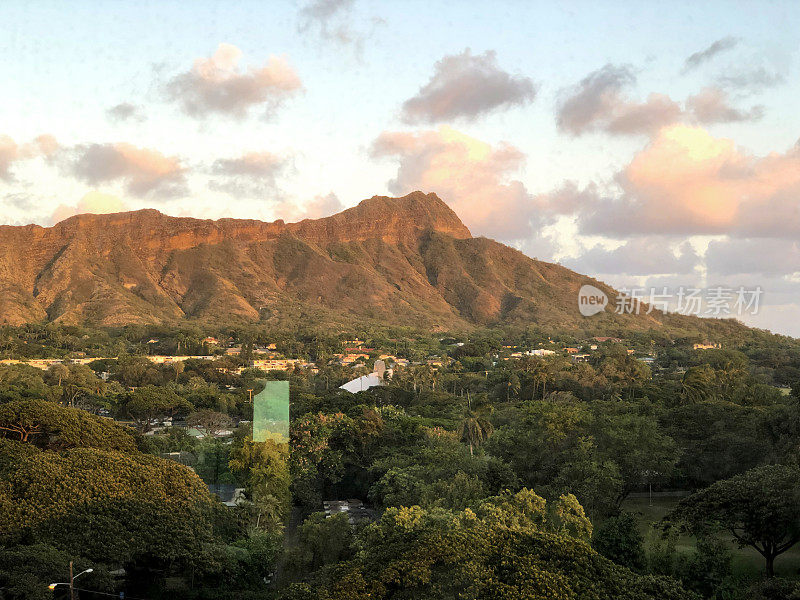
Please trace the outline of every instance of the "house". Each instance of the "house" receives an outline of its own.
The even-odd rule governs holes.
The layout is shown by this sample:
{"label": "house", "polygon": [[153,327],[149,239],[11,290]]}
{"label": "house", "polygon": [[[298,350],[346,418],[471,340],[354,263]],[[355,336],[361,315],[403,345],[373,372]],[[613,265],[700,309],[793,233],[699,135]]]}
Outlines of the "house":
{"label": "house", "polygon": [[210,337],[207,337],[202,340],[202,344],[203,344],[211,346],[219,346],[220,344],[219,340],[213,337],[209,336]]}
{"label": "house", "polygon": [[570,356],[572,357],[571,358],[574,363],[583,362],[588,362],[590,358],[590,354],[574,354]]}
{"label": "house", "polygon": [[266,359],[255,359],[249,362],[249,366],[266,371],[274,370],[287,371],[293,369],[302,362],[298,359],[276,358],[268,358]]}
{"label": "house", "polygon": [[564,349],[567,354],[576,354],[580,351],[578,350],[580,349],[572,347],[568,347]]}
{"label": "house", "polygon": [[706,341],[707,342],[693,344],[693,350],[710,349],[718,349],[722,347],[720,343],[713,343]]}
{"label": "house", "polygon": [[556,354],[556,352],[552,350],[542,349],[535,349],[525,353],[532,356],[540,356],[538,357],[548,356]]}
{"label": "house", "polygon": [[623,340],[619,338],[613,337],[595,337],[592,339],[600,343],[608,342],[615,343],[622,343]]}

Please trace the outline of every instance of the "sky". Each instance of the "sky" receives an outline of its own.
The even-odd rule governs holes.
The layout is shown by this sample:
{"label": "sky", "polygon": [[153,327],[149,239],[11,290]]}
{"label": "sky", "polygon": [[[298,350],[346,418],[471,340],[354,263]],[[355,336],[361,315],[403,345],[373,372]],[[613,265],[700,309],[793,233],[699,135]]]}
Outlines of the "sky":
{"label": "sky", "polygon": [[495,238],[539,259],[554,261],[620,288],[678,293],[681,289],[762,289],[757,313],[732,314],[749,324],[800,337],[800,42],[800,5],[796,2],[525,2],[305,0],[296,2],[74,0],[70,2],[5,0],[0,6],[0,224],[48,226],[74,214],[155,208],[169,215],[293,220],[326,216],[374,195],[400,195],[415,190],[436,193],[457,212],[473,234]]}

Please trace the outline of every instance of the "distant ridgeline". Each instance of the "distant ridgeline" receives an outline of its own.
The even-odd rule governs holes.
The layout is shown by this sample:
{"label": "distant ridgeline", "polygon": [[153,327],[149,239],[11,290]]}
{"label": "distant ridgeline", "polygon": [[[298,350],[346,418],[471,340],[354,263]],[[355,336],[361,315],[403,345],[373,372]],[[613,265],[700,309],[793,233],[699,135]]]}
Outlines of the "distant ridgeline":
{"label": "distant ridgeline", "polygon": [[705,338],[719,338],[724,330],[745,330],[739,323],[660,313],[615,315],[612,302],[599,314],[586,318],[578,312],[578,292],[586,283],[613,299],[615,291],[605,284],[555,264],[535,260],[514,249],[484,237],[473,237],[455,213],[437,195],[415,192],[401,198],[373,197],[330,217],[293,223],[232,219],[208,220],[169,217],[153,210],[101,215],[77,215],[46,229],[39,226],[0,226],[0,325],[48,322],[113,326],[132,324],[176,324],[185,319],[208,324],[255,323],[274,326],[288,322],[359,322],[412,327],[424,331],[452,331],[484,326],[530,325],[563,330],[590,329],[596,333],[658,329],[705,332]]}

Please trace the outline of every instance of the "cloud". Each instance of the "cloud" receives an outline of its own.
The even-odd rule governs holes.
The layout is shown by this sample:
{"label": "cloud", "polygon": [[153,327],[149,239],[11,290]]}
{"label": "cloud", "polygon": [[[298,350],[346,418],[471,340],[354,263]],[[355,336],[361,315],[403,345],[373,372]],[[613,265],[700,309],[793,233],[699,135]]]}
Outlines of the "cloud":
{"label": "cloud", "polygon": [[706,87],[697,94],[686,99],[687,110],[691,111],[697,121],[701,123],[723,123],[760,120],[764,112],[763,106],[758,105],[752,107],[748,110],[742,110],[734,108],[728,104],[728,97],[726,92],[716,87]]}
{"label": "cloud", "polygon": [[227,193],[237,197],[248,197],[281,194],[277,188],[276,178],[284,172],[290,166],[290,160],[285,157],[266,152],[248,152],[236,158],[217,159],[211,166],[211,172],[216,178],[209,181],[210,189]]}
{"label": "cloud", "polygon": [[622,95],[622,89],[636,82],[636,76],[630,67],[607,64],[600,69],[589,74],[576,85],[569,89],[563,91],[557,109],[557,126],[562,131],[576,136],[590,131],[605,131],[609,133],[626,135],[652,132],[679,119],[682,113],[681,106],[664,94],[651,94],[644,103],[629,100]]}
{"label": "cloud", "polygon": [[390,192],[400,195],[416,190],[433,191],[450,205],[472,231],[503,240],[526,239],[542,226],[552,222],[558,213],[575,210],[575,190],[560,191],[548,196],[532,196],[522,182],[513,178],[513,174],[523,166],[525,157],[519,149],[507,143],[501,143],[495,146],[466,135],[447,126],[442,126],[438,129],[416,132],[384,132],[373,143],[371,153],[374,158],[390,158],[396,160],[398,165],[397,176],[389,182]]}
{"label": "cloud", "polygon": [[734,239],[714,240],[710,242],[705,255],[707,268],[710,274],[723,276],[747,274],[758,274],[765,277],[783,276],[789,274],[800,273],[800,245],[796,240],[759,238],[761,239]]}
{"label": "cloud", "polygon": [[785,82],[785,77],[779,73],[768,69],[762,65],[751,67],[740,67],[729,70],[715,78],[720,87],[742,91],[751,92],[758,92],[768,87],[772,87]]}
{"label": "cloud", "polygon": [[313,219],[325,217],[338,212],[342,211],[344,207],[338,197],[332,192],[325,195],[319,195],[305,205],[305,217]]}
{"label": "cloud", "polygon": [[0,135],[0,180],[11,182],[15,180],[11,169],[15,163],[39,157],[44,157],[48,158],[54,154],[58,148],[58,144],[53,136],[44,134],[39,136],[32,141],[21,145],[16,142],[10,137],[6,135]]}
{"label": "cloud", "polygon": [[185,113],[196,118],[201,118],[214,114],[240,119],[247,117],[252,109],[259,109],[264,117],[271,117],[282,104],[302,88],[300,78],[285,57],[270,55],[264,67],[251,67],[244,72],[238,67],[243,52],[233,45],[221,43],[211,58],[200,58],[196,60],[192,69],[171,79],[165,88],[168,98],[178,103]]}
{"label": "cloud", "polygon": [[753,106],[747,111],[730,106],[727,92],[719,87],[710,86],[687,98],[683,106],[665,94],[651,93],[643,103],[629,99],[623,93],[623,89],[636,83],[636,76],[629,67],[608,64],[600,69],[589,74],[575,86],[563,91],[557,109],[557,125],[560,130],[575,136],[594,131],[600,131],[613,135],[653,134],[663,127],[679,123],[698,123],[703,124],[759,120],[763,115],[763,106]]}
{"label": "cloud", "polygon": [[458,54],[445,56],[435,64],[433,77],[418,91],[417,95],[405,101],[402,107],[402,120],[407,123],[435,123],[454,120],[473,121],[478,117],[492,112],[530,103],[536,96],[537,87],[530,78],[512,75],[500,68],[493,50],[474,56],[469,48]]}
{"label": "cloud", "polygon": [[146,117],[141,107],[127,102],[123,102],[108,109],[106,112],[107,117],[112,121],[119,122],[131,120],[138,122],[143,122],[146,118]]}
{"label": "cloud", "polygon": [[623,87],[636,81],[635,75],[629,67],[607,64],[600,69],[589,74],[570,90],[568,95],[560,101],[557,116],[557,126],[563,131],[576,135],[594,127],[595,123],[602,119],[606,119],[612,113],[619,99],[619,93]]}
{"label": "cloud", "polygon": [[342,47],[350,47],[358,58],[362,55],[365,42],[374,34],[378,26],[386,23],[381,17],[372,17],[367,19],[367,23],[359,23],[354,13],[355,0],[309,0],[298,12],[298,22],[297,29],[298,33],[315,35],[318,41],[336,44]]}
{"label": "cloud", "polygon": [[123,182],[128,193],[138,197],[165,198],[187,194],[185,174],[185,169],[177,157],[169,157],[156,150],[145,148],[139,148],[127,143],[100,144],[94,143],[75,146],[65,151],[61,159],[63,169],[78,179],[92,185],[109,182]]}
{"label": "cloud", "polygon": [[623,236],[631,234],[697,234],[702,235],[729,234],[740,237],[795,237],[800,235],[800,146],[794,146],[784,153],[772,153],[763,157],[753,156],[736,147],[733,140],[713,137],[704,128],[682,125],[673,125],[660,131],[616,178],[622,192],[617,198],[591,201],[577,218],[583,233]]}
{"label": "cloud", "polygon": [[0,137],[0,179],[8,181],[13,179],[10,169],[13,163],[20,160],[20,156],[19,148],[15,141],[8,136],[4,135]]}
{"label": "cloud", "polygon": [[285,201],[279,204],[276,211],[284,220],[293,221],[298,221],[304,219],[316,219],[326,217],[341,211],[345,208],[335,193],[331,192],[325,195],[317,195],[311,200],[302,205],[294,201]]}
{"label": "cloud", "polygon": [[614,274],[638,276],[661,274],[690,274],[700,262],[700,258],[688,242],[682,243],[677,249],[673,249],[673,241],[662,237],[643,237],[628,240],[625,244],[614,249],[607,249],[598,245],[575,257],[564,259],[562,264],[580,272],[596,274]]}
{"label": "cloud", "polygon": [[725,51],[733,48],[741,41],[735,37],[729,36],[715,41],[709,46],[702,50],[692,54],[685,61],[683,70],[688,71],[694,69],[703,64],[709,61],[717,55]]}
{"label": "cloud", "polygon": [[78,214],[104,214],[120,212],[124,211],[128,209],[121,199],[113,195],[103,193],[96,191],[91,191],[86,194],[73,206],[62,204],[57,207],[53,213],[51,221],[57,223],[65,219]]}

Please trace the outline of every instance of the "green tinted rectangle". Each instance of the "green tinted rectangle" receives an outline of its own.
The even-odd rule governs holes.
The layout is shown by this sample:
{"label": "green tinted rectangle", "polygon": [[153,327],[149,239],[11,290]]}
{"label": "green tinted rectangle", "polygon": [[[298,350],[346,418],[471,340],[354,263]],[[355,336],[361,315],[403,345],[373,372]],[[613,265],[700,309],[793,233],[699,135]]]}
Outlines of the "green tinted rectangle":
{"label": "green tinted rectangle", "polygon": [[288,443],[289,439],[289,381],[266,381],[264,389],[254,397],[253,440],[258,443],[271,439],[279,443]]}

